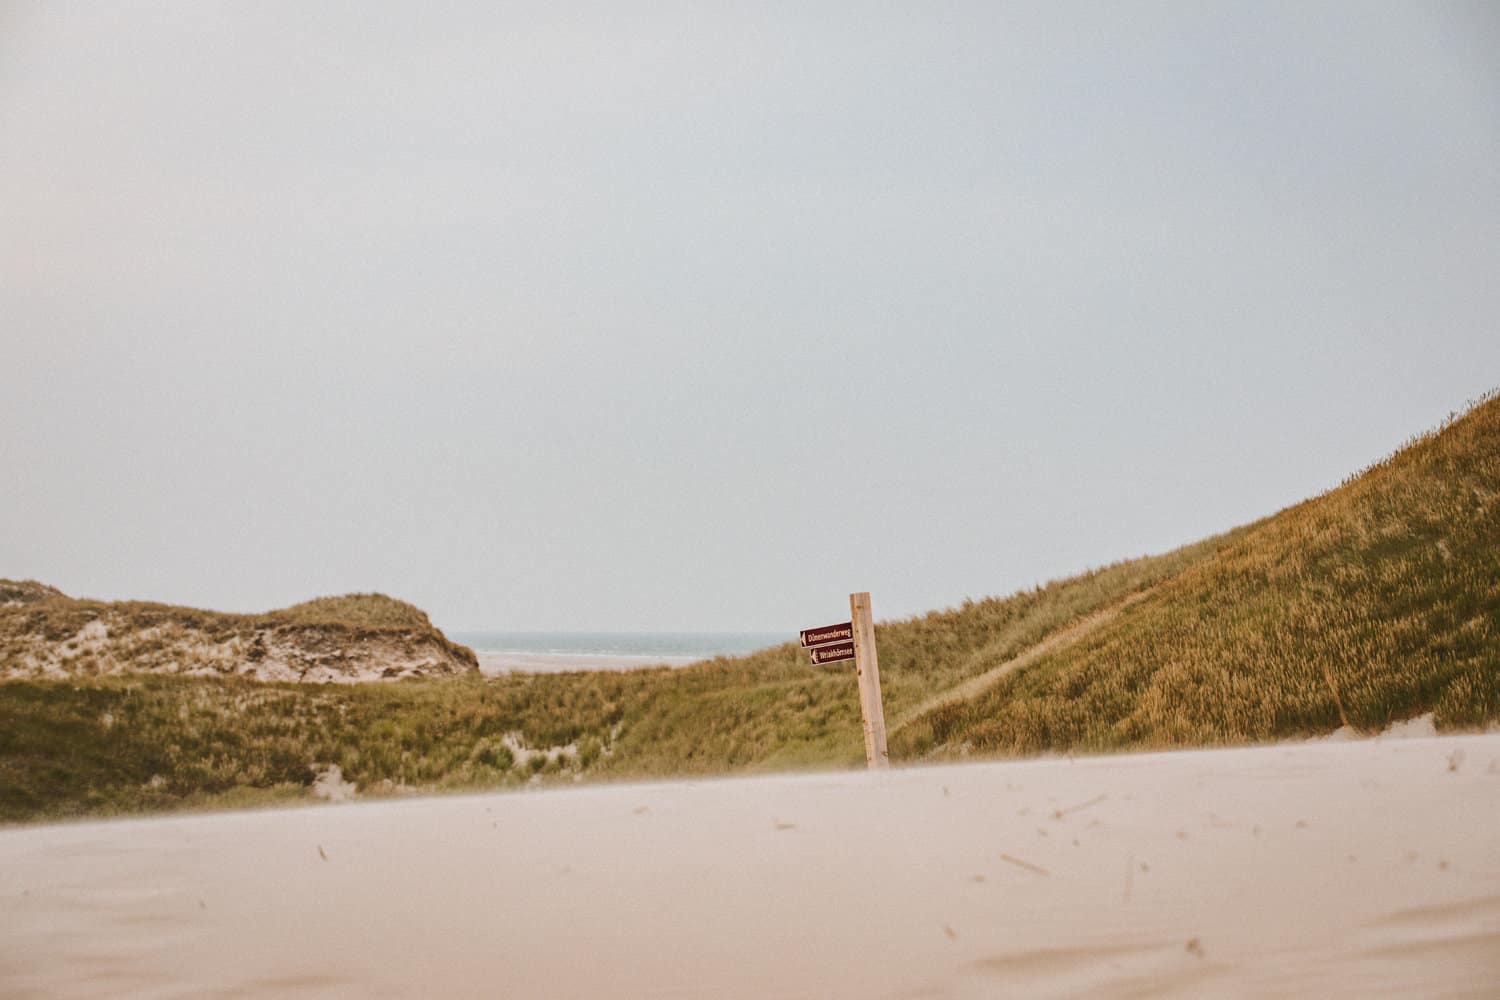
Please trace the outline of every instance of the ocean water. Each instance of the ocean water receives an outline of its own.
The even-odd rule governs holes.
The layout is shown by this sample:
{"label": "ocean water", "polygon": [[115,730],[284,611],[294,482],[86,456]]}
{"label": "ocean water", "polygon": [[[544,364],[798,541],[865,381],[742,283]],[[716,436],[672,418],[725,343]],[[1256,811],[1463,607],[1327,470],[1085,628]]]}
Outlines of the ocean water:
{"label": "ocean water", "polygon": [[485,673],[631,669],[659,665],[677,666],[720,655],[738,655],[797,639],[796,633],[688,632],[618,632],[458,631],[447,633],[450,638],[474,650]]}
{"label": "ocean water", "polygon": [[478,651],[548,654],[637,655],[693,656],[701,659],[719,655],[738,655],[797,639],[797,633],[681,632],[556,632],[485,631],[481,632],[450,632],[449,637]]}

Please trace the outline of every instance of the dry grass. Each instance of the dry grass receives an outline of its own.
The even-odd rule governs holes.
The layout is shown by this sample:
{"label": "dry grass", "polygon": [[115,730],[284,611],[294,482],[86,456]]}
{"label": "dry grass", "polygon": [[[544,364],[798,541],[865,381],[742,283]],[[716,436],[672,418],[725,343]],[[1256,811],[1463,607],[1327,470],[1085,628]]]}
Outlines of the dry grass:
{"label": "dry grass", "polygon": [[1177,575],[1117,620],[969,701],[935,711],[902,733],[897,750],[907,756],[1083,750],[1235,743],[1327,732],[1345,722],[1366,732],[1432,710],[1439,728],[1477,726],[1500,715],[1500,402],[1492,397],[1336,489],[1255,525],[1222,551]]}
{"label": "dry grass", "polygon": [[331,624],[359,628],[406,628],[427,629],[432,627],[427,615],[411,604],[377,593],[365,593],[318,598],[260,616],[266,620],[320,625]]}

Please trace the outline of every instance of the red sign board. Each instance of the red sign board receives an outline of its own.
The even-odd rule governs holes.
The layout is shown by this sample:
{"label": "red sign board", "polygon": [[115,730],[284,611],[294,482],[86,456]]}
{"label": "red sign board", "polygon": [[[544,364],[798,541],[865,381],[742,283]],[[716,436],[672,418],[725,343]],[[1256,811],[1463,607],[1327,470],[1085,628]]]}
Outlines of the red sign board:
{"label": "red sign board", "polygon": [[817,646],[840,641],[852,641],[852,621],[815,628],[805,629],[800,632],[801,644],[804,648]]}
{"label": "red sign board", "polygon": [[809,651],[813,665],[819,665],[853,659],[855,654],[853,641],[845,641],[811,648]]}

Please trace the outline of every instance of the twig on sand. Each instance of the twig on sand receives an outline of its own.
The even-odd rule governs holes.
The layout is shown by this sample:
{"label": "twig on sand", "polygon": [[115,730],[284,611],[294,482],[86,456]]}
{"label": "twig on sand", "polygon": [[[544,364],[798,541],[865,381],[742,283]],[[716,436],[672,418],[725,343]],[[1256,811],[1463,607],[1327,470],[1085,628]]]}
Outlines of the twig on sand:
{"label": "twig on sand", "polygon": [[1001,859],[1011,864],[1028,870],[1043,876],[1050,876],[1050,872],[1041,867],[1007,854],[1001,853]]}
{"label": "twig on sand", "polygon": [[1107,794],[1100,794],[1084,802],[1068,807],[1054,810],[1053,819],[1060,819],[1069,814],[1078,811],[1094,806],[1107,799]]}

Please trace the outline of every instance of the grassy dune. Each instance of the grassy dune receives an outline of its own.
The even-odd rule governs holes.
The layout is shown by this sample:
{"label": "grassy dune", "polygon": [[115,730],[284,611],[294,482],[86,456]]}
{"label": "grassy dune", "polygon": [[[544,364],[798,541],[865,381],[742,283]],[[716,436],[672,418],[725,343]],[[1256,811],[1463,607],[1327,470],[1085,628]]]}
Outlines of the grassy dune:
{"label": "grassy dune", "polygon": [[975,697],[934,711],[900,730],[891,752],[906,757],[976,752],[1004,754],[1235,743],[1325,732],[1346,724],[1367,732],[1430,710],[1439,728],[1473,727],[1500,718],[1500,399],[1492,398],[1334,490],[1282,512],[1242,532],[1233,543],[1177,575],[1116,620]]}
{"label": "grassy dune", "polygon": [[[1002,598],[986,599],[877,627],[893,760],[1241,742],[1331,731],[1344,721],[1364,730],[1433,710],[1440,727],[1469,726],[1500,719],[1500,401],[1492,398],[1337,489],[1253,524],[1160,556],[1132,560]],[[216,678],[128,677],[0,682],[0,820],[234,804],[306,796],[316,771],[334,764],[365,793],[514,786],[525,783],[860,765],[862,750],[857,694],[846,664],[815,669],[791,643],[745,657],[716,659],[679,670],[426,679],[379,684],[314,686]],[[276,614],[357,627],[350,617],[419,614],[360,600],[357,610],[327,598]]]}
{"label": "grassy dune", "polygon": [[[847,664],[815,669],[792,643],[743,657],[717,659],[675,670],[464,677],[354,685],[298,685],[212,677],[140,676],[0,681],[0,819],[11,820],[257,802],[306,796],[317,771],[334,764],[365,793],[514,786],[524,783],[859,765],[863,754],[857,691]],[[999,664],[1081,616],[1139,594],[1230,543],[1233,533],[1162,556],[1133,560],[1003,598],[967,602],[960,608],[878,626],[887,714],[894,721],[940,693]],[[69,611],[58,630],[78,628]],[[311,601],[326,615],[334,605]]]}

